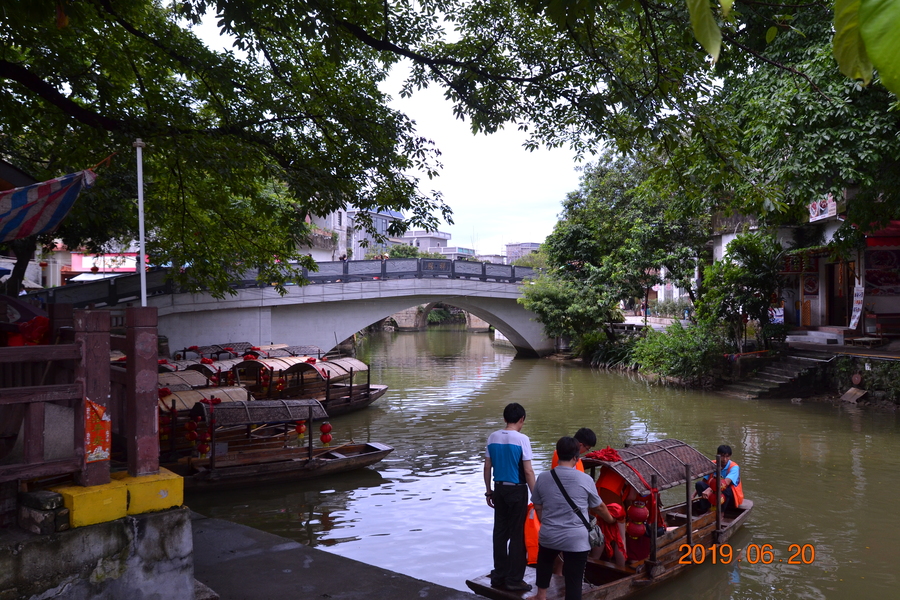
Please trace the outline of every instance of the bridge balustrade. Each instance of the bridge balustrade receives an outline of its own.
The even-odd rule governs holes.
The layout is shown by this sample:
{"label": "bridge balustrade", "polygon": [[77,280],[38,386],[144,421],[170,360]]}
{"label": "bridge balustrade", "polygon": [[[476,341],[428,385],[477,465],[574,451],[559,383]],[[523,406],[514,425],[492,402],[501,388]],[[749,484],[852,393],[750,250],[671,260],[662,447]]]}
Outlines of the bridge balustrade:
{"label": "bridge balustrade", "polygon": [[[535,274],[532,268],[460,260],[417,258],[390,258],[385,260],[341,261],[319,262],[317,271],[301,270],[302,276],[310,282],[316,284],[407,278],[441,277],[517,283]],[[111,306],[140,298],[140,278],[138,274],[117,276],[94,282],[74,283],[29,294],[33,298],[45,304],[71,304],[74,308]],[[169,268],[156,268],[147,272],[147,295],[179,292],[168,279]],[[249,269],[236,277],[232,284],[234,288],[253,287],[268,287],[268,283],[259,281],[257,269]]]}

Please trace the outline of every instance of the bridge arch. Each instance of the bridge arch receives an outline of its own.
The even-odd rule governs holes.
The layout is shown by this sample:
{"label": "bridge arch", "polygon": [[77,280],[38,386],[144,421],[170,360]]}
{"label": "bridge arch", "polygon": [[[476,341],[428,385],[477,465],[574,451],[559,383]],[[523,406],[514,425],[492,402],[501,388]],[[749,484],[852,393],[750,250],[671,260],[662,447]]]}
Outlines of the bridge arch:
{"label": "bridge arch", "polygon": [[172,349],[228,341],[247,341],[260,345],[271,343],[310,344],[329,349],[369,325],[410,307],[442,302],[456,306],[488,322],[507,337],[521,356],[541,356],[554,351],[554,342],[544,336],[542,326],[516,301],[521,294],[518,283],[442,278],[409,278],[337,283],[291,287],[285,296],[279,296],[273,288],[240,288],[235,296],[216,299],[207,294],[176,294],[150,297],[150,304],[158,307],[160,335],[167,335]]}

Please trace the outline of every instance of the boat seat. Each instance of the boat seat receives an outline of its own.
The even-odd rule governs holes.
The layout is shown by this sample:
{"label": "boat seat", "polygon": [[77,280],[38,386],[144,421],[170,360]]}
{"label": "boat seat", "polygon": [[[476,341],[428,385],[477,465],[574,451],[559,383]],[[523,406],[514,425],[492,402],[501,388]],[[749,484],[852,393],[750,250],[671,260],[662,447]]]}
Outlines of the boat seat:
{"label": "boat seat", "polygon": [[344,455],[338,452],[334,451],[330,452],[324,454],[328,456],[340,459],[347,458],[346,455]]}
{"label": "boat seat", "polygon": [[635,569],[625,566],[620,567],[620,566],[613,562],[599,559],[596,559],[588,557],[588,563],[599,566],[626,574],[630,575],[635,573]]}

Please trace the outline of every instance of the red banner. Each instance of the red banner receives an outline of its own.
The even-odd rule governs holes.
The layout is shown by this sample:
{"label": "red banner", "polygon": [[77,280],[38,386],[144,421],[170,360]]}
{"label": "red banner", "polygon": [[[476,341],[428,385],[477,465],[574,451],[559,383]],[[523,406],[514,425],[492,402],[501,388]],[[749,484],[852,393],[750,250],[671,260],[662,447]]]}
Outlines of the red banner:
{"label": "red banner", "polygon": [[111,422],[106,408],[85,398],[85,454],[87,463],[105,461],[110,460],[111,438]]}

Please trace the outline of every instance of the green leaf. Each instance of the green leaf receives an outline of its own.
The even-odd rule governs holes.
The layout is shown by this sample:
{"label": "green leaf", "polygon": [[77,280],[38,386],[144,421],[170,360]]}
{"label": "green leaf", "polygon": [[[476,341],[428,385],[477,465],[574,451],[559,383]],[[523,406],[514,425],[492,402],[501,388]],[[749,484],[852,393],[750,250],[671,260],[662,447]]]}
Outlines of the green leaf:
{"label": "green leaf", "polygon": [[835,33],[833,40],[833,52],[842,73],[853,79],[861,79],[866,85],[871,81],[873,67],[860,33],[860,24],[859,20],[860,0],[837,0],[835,4],[835,15],[834,19]]}
{"label": "green leaf", "polygon": [[869,57],[877,70],[883,84],[895,94],[900,95],[900,44],[898,44],[898,32],[900,32],[900,4],[895,0],[862,0],[859,4],[859,31]]}
{"label": "green leaf", "polygon": [[777,35],[778,29],[776,26],[773,26],[768,29],[766,34],[766,38],[765,38],[767,43],[772,43]]}
{"label": "green leaf", "polygon": [[727,17],[730,13],[734,3],[734,0],[720,0],[720,4],[723,16]]}
{"label": "green leaf", "polygon": [[701,45],[712,57],[714,64],[717,60],[721,49],[721,32],[711,10],[708,0],[687,0],[687,4],[695,37]]}

